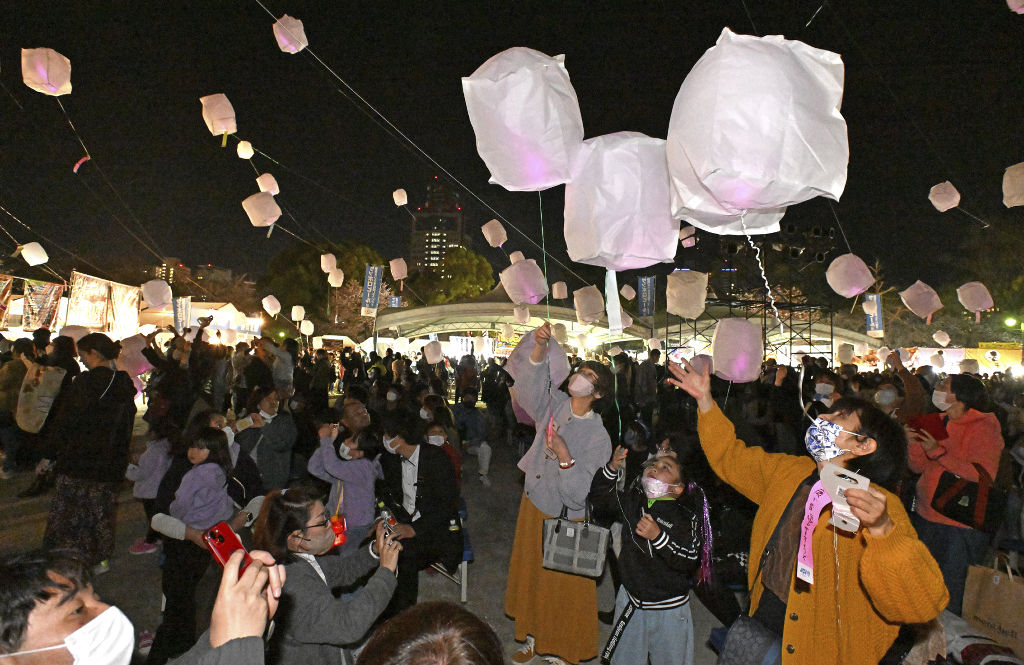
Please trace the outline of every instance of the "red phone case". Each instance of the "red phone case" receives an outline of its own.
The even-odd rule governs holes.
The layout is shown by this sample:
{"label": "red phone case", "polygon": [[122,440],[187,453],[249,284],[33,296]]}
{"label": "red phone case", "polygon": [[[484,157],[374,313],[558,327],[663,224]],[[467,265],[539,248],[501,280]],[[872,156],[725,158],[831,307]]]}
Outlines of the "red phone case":
{"label": "red phone case", "polygon": [[246,552],[238,574],[241,574],[252,560],[238,536],[227,522],[222,521],[215,525],[204,534],[204,538],[214,559],[223,567],[233,552],[240,549]]}

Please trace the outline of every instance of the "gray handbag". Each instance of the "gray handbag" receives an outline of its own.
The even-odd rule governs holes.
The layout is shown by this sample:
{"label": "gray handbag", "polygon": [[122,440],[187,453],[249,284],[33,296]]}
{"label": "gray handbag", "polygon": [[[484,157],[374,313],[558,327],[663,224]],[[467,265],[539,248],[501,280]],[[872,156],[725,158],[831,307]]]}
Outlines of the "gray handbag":
{"label": "gray handbag", "polygon": [[602,575],[609,538],[609,529],[596,525],[590,521],[589,500],[585,507],[584,522],[571,521],[567,517],[568,510],[564,505],[559,517],[545,519],[543,525],[543,567],[560,572],[596,578]]}

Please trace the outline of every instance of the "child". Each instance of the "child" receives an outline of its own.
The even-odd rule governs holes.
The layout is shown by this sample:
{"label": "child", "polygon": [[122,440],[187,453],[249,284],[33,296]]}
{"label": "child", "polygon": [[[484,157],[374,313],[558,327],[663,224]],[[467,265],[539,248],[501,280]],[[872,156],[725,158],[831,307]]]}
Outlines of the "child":
{"label": "child", "polygon": [[594,475],[589,500],[607,510],[616,510],[623,523],[623,546],[618,561],[622,583],[616,598],[615,621],[601,661],[616,664],[646,662],[649,656],[651,665],[693,665],[693,631],[689,599],[690,589],[695,577],[707,578],[711,545],[706,499],[698,509],[689,498],[686,488],[700,489],[685,482],[678,461],[672,456],[656,457],[645,464],[638,479],[623,492],[616,492],[615,486],[618,470],[625,462],[628,450],[618,446],[608,465]]}
{"label": "child", "polygon": [[170,506],[170,514],[194,529],[205,530],[220,522],[232,519],[235,515],[234,504],[227,490],[227,480],[232,471],[231,458],[226,435],[222,430],[206,427],[198,430],[189,443],[187,456],[193,467],[183,477]]}
{"label": "child", "polygon": [[[129,463],[124,477],[134,482],[133,496],[142,501],[148,524],[156,512],[155,507],[157,493],[161,480],[171,465],[171,439],[177,436],[177,430],[168,419],[161,419],[154,422],[148,430],[146,449],[135,463]],[[138,539],[131,545],[129,552],[134,555],[141,555],[153,553],[159,549],[157,533],[150,527],[145,536]]]}

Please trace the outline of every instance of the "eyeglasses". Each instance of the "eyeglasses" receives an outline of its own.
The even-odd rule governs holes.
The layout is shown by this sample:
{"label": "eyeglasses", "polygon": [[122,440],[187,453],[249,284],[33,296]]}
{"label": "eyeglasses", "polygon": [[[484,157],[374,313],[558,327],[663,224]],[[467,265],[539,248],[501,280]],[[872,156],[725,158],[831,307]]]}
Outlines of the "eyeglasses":
{"label": "eyeglasses", "polygon": [[327,528],[330,524],[330,519],[325,513],[322,520],[323,521],[312,524],[306,525],[302,529],[303,531],[314,528]]}

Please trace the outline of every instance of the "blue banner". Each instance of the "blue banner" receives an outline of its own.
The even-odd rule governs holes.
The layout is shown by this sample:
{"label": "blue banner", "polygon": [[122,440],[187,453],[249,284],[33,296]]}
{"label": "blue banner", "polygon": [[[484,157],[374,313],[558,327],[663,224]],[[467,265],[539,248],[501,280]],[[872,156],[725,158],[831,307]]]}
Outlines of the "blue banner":
{"label": "blue banner", "polygon": [[172,302],[172,306],[174,325],[175,329],[181,334],[190,325],[191,299],[190,295],[185,297],[175,297]]}
{"label": "blue banner", "polygon": [[367,264],[364,281],[363,294],[361,308],[361,316],[368,317],[376,317],[382,281],[383,271],[383,265],[373,265]]}
{"label": "blue banner", "polygon": [[866,331],[867,335],[875,338],[880,338],[884,337],[884,327],[882,315],[882,298],[881,294],[873,293],[875,294],[864,294],[864,301],[863,306],[866,316]]}
{"label": "blue banner", "polygon": [[642,317],[652,317],[654,314],[655,292],[655,276],[643,276],[638,278],[638,286],[637,290],[638,296],[638,314]]}
{"label": "blue banner", "polygon": [[389,308],[402,308],[402,300],[400,296],[391,296],[389,299]]}

